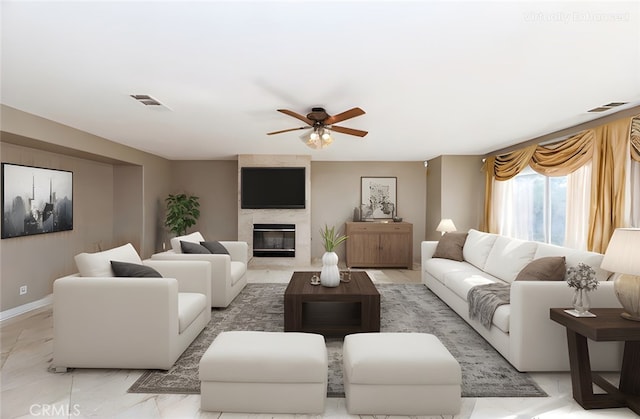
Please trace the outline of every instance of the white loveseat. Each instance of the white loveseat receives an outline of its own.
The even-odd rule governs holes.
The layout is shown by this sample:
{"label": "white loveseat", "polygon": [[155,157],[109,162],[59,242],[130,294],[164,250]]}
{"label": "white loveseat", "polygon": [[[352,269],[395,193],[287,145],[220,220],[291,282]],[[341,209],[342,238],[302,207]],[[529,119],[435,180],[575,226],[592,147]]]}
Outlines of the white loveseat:
{"label": "white loveseat", "polygon": [[[169,369],[209,322],[211,318],[210,299],[210,264],[204,262],[142,261],[130,243],[110,250],[94,253],[83,253],[76,256],[76,264],[80,273],[57,279],[53,287],[53,317],[54,323],[53,366],[58,372],[71,368]],[[152,268],[164,277],[115,277],[110,261],[119,261]]]}
{"label": "white loveseat", "polygon": [[152,255],[152,260],[191,261],[195,260],[206,261],[211,264],[211,307],[227,307],[246,285],[247,281],[246,275],[248,263],[248,243],[240,241],[219,241],[230,254],[187,254],[182,252],[181,241],[198,244],[205,241],[201,233],[195,232],[187,235],[171,238],[172,249],[164,252]]}
{"label": "white loveseat", "polygon": [[[464,261],[433,257],[438,241],[425,241],[421,243],[422,282],[471,326],[519,371],[569,371],[569,366],[566,329],[549,319],[549,309],[555,307],[570,307],[573,293],[565,281],[514,281],[519,272],[534,259],[553,256],[565,256],[567,269],[581,262],[588,264],[596,270],[599,283],[597,290],[590,292],[592,307],[621,307],[613,291],[613,281],[608,281],[610,273],[599,268],[603,255],[595,253],[535,242],[518,240],[471,229],[468,233],[463,249]],[[489,330],[475,319],[470,319],[467,298],[468,291],[474,286],[494,282],[510,284],[510,304],[502,305],[495,312]],[[614,342],[589,342],[591,361],[594,370],[605,371],[619,371],[622,357],[622,344]]]}

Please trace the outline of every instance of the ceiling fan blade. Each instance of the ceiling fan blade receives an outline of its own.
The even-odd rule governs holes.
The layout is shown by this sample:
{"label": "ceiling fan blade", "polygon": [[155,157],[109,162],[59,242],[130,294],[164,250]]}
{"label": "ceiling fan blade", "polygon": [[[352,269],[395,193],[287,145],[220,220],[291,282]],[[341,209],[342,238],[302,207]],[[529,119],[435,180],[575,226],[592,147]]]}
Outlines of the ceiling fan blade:
{"label": "ceiling fan blade", "polygon": [[299,130],[305,129],[309,129],[309,127],[297,127],[299,128],[294,128],[282,130],[267,133],[267,135],[272,135],[282,133]]}
{"label": "ceiling fan blade", "polygon": [[289,110],[283,109],[278,109],[278,112],[280,112],[300,120],[312,126],[314,122],[309,119],[305,116],[299,114]]}
{"label": "ceiling fan blade", "polygon": [[369,132],[365,131],[349,128],[342,127],[333,125],[333,126],[329,127],[328,126],[329,130],[337,132],[356,136],[363,137],[367,135],[368,133]]}
{"label": "ceiling fan blade", "polygon": [[325,124],[330,125],[336,123],[359,116],[366,114],[361,108],[357,107],[329,117],[324,121]]}

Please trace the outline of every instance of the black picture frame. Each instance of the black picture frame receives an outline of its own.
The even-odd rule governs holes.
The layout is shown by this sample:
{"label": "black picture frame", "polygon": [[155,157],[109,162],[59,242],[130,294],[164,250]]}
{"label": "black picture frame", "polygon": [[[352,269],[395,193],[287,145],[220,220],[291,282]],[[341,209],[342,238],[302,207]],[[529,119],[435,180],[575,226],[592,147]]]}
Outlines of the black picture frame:
{"label": "black picture frame", "polygon": [[53,169],[9,163],[2,163],[1,183],[2,187],[2,210],[1,239],[27,236],[73,230],[73,172],[65,170]]}
{"label": "black picture frame", "polygon": [[362,219],[392,219],[397,213],[397,177],[361,177],[361,207]]}

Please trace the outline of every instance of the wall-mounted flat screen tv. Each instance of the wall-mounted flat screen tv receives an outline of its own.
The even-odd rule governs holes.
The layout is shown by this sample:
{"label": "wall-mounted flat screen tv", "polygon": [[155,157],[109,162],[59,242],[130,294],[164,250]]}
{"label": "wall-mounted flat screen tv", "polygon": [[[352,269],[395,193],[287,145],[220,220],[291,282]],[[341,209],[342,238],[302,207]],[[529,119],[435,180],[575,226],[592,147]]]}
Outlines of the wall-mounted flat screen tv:
{"label": "wall-mounted flat screen tv", "polygon": [[305,167],[242,167],[241,172],[241,209],[305,209]]}

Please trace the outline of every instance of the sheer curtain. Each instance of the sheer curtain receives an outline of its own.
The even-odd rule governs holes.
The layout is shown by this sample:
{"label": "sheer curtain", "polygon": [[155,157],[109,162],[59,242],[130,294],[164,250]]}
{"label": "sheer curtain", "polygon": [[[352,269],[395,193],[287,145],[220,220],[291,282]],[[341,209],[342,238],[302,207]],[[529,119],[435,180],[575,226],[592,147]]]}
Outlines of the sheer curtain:
{"label": "sheer curtain", "polygon": [[[531,227],[533,224],[533,201],[534,197],[533,184],[528,179],[524,179],[516,176],[508,180],[500,181],[494,179],[493,184],[493,206],[492,204],[493,218],[497,234],[525,240],[529,240],[532,234]],[[527,167],[520,172],[522,176],[533,173],[531,168]]]}
{"label": "sheer curtain", "polygon": [[[493,180],[493,218],[496,222],[496,232],[502,235],[527,240],[543,240],[544,232],[535,230],[537,226],[535,220],[536,216],[533,203],[535,198],[536,182],[540,182],[539,177],[527,179],[526,175],[535,173],[528,167],[517,176],[505,181]],[[587,249],[591,186],[591,163],[588,163],[567,176],[565,233],[565,241],[563,245],[568,247],[585,250]]]}
{"label": "sheer curtain", "polygon": [[[522,226],[529,224],[529,211],[518,211],[518,201],[515,197],[516,191],[514,178],[503,181],[494,181],[493,192],[494,224],[497,228],[497,233],[510,237],[521,238]],[[524,207],[527,203],[521,203],[520,207]]]}
{"label": "sheer curtain", "polygon": [[588,163],[567,176],[567,190],[566,211],[565,234],[565,241],[564,245],[568,247],[583,250],[587,250],[588,231],[591,193],[591,185],[592,167],[591,163]]}

